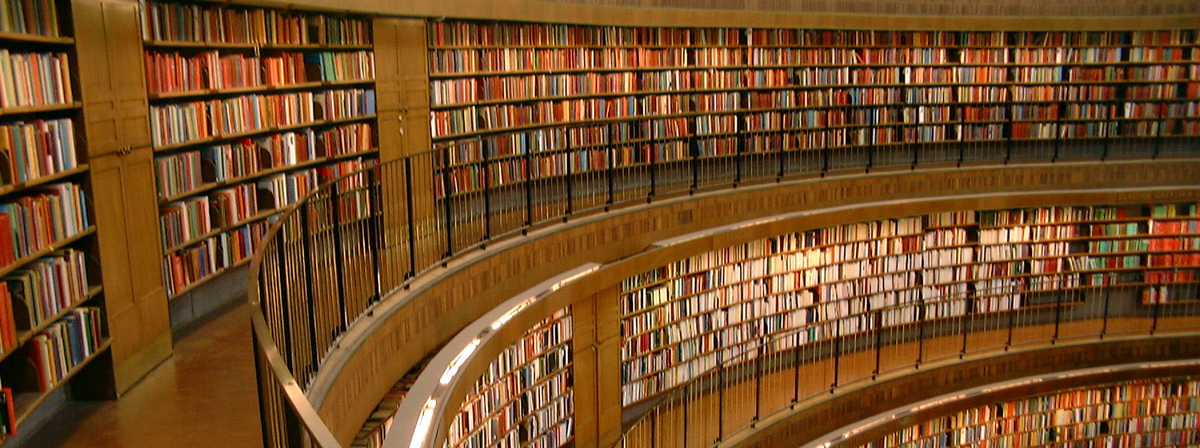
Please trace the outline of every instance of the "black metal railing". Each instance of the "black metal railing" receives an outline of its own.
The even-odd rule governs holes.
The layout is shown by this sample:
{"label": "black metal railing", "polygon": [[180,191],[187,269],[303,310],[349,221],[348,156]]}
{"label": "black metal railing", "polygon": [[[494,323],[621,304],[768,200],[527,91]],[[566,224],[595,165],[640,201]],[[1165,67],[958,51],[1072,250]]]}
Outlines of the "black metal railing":
{"label": "black metal railing", "polygon": [[304,395],[329,353],[349,328],[383,298],[457,256],[537,226],[625,204],[645,203],[662,197],[742,185],[882,170],[910,170],[932,167],[1125,158],[1197,157],[1200,153],[1200,137],[1189,136],[1067,140],[947,141],[855,146],[812,146],[805,131],[745,131],[723,136],[693,135],[658,137],[645,117],[587,125],[554,127],[489,135],[440,144],[431,150],[378,164],[331,180],[295,204],[266,232],[251,263],[249,297],[253,315],[265,441],[268,447],[297,446],[301,441],[325,448],[338,446]]}

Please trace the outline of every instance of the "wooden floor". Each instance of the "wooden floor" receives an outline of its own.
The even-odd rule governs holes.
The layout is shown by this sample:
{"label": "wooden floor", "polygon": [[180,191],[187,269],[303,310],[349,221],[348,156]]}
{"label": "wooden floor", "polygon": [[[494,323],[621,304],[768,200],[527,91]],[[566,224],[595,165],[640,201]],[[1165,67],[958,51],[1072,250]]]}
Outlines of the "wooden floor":
{"label": "wooden floor", "polygon": [[240,305],[202,323],[175,343],[174,355],[154,370],[117,401],[71,402],[23,446],[42,448],[62,447],[67,448],[151,447],[162,448],[237,448],[262,446],[252,350],[248,305]]}

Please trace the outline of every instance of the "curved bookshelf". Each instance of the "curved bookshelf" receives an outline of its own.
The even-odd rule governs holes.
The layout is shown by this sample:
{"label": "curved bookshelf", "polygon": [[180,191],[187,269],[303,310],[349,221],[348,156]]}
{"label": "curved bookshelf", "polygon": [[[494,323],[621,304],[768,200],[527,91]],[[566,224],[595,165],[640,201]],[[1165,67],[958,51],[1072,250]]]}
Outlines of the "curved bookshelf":
{"label": "curved bookshelf", "polygon": [[1195,431],[1200,413],[1200,381],[1195,377],[1181,377],[1127,382],[1080,387],[972,408],[905,428],[860,446],[864,448],[881,448],[901,446],[983,446],[992,444],[1034,447],[1074,444],[1165,446],[1187,446],[1200,444],[1200,434]]}

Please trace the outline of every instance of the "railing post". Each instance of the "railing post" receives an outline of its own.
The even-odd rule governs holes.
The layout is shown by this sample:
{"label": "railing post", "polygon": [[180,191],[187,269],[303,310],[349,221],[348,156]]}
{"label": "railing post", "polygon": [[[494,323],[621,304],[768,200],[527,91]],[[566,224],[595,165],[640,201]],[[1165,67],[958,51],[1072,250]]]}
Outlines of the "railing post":
{"label": "railing post", "polygon": [[574,190],[573,186],[574,182],[573,167],[576,158],[572,147],[570,137],[570,132],[568,131],[565,136],[567,161],[566,178],[566,193],[567,193],[565,214],[562,221],[567,222],[567,217],[573,213],[573,203],[572,199],[574,194]]}
{"label": "railing post", "polygon": [[839,317],[835,325],[834,346],[834,367],[833,380],[830,386],[830,392],[832,395],[838,386],[840,371],[840,360],[842,341],[842,318]]}
{"label": "railing post", "polygon": [[[337,294],[338,298],[341,323],[337,331],[333,336],[348,329],[349,315],[346,304],[345,291],[344,248],[342,242],[340,224],[342,220],[339,203],[340,199],[340,191],[339,182],[335,181],[329,185],[330,191],[330,207],[332,216],[330,229],[332,233],[334,248],[334,274]],[[376,279],[379,275],[373,275]]]}
{"label": "railing post", "polygon": [[880,374],[881,366],[881,350],[882,340],[883,318],[883,310],[877,310],[875,316],[875,344],[876,348],[875,361],[875,367],[872,379],[875,379]]}
{"label": "railing post", "polygon": [[[408,156],[404,158],[406,190],[405,189],[408,236],[408,241],[410,260],[409,272],[407,278],[415,277],[417,268],[417,241],[415,227],[414,198],[412,168],[412,156]],[[446,197],[442,200],[448,200]]]}
{"label": "railing post", "polygon": [[650,202],[656,193],[657,183],[657,157],[659,150],[657,142],[657,138],[652,129],[650,129],[651,134],[649,139],[650,145],[649,161],[650,165],[650,190],[647,197],[647,202]]}
{"label": "railing post", "polygon": [[[292,343],[292,328],[290,316],[290,301],[285,299],[290,297],[287,279],[288,270],[286,266],[286,241],[289,228],[286,217],[278,233],[279,239],[276,243],[276,255],[277,261],[276,265],[280,284],[279,307],[281,311],[282,327],[284,334],[284,339],[281,344],[288,369],[294,372],[294,353]],[[265,291],[266,285],[261,284]]]}
{"label": "railing post", "polygon": [[307,374],[316,371],[318,367],[319,351],[315,340],[317,332],[315,305],[316,299],[315,295],[314,274],[313,257],[311,247],[311,200],[301,203],[300,209],[301,233],[301,244],[304,255],[306,276],[305,287],[306,292],[309,330],[309,336],[314,339],[309,342],[311,358],[310,363],[311,372],[306,372],[305,378],[296,378],[300,381],[307,381]]}
{"label": "railing post", "polygon": [[794,335],[795,344],[793,348],[793,370],[794,374],[793,383],[794,384],[792,404],[794,405],[799,402],[800,376],[800,352],[801,344],[798,330]]}
{"label": "railing post", "polygon": [[736,150],[735,163],[735,173],[734,186],[741,184],[742,180],[744,166],[745,146],[745,139],[747,138],[746,127],[746,119],[744,113],[739,113],[737,124],[741,126],[734,131],[737,134],[735,152]]}
{"label": "railing post", "polygon": [[700,166],[701,143],[699,138],[692,136],[687,139],[689,151],[692,157],[691,163],[692,173],[692,182],[689,190],[693,193],[698,189],[698,185]]}
{"label": "railing post", "polygon": [[1153,336],[1157,330],[1161,307],[1161,303],[1156,301],[1153,305],[1153,315],[1152,326],[1150,330],[1150,335]]}
{"label": "railing post", "polygon": [[1015,297],[1010,298],[1010,309],[1008,313],[1009,317],[1008,332],[1007,338],[1005,346],[1005,351],[1008,351],[1012,344],[1013,337],[1014,333],[1016,309]]}
{"label": "railing post", "polygon": [[490,240],[491,234],[491,189],[492,179],[491,162],[488,156],[489,151],[483,145],[482,139],[480,142],[482,153],[482,172],[484,176],[483,190],[484,204],[483,216],[484,220],[484,233],[482,237],[484,241]]}
{"label": "railing post", "polygon": [[787,144],[785,143],[789,137],[784,136],[786,133],[781,131],[779,134],[780,138],[779,150],[777,151],[778,167],[777,182],[781,182],[785,175],[785,155]]}
{"label": "railing post", "polygon": [[1053,339],[1051,344],[1055,344],[1058,340],[1060,336],[1060,327],[1062,308],[1062,298],[1064,293],[1060,291],[1056,296],[1055,317],[1055,321]]}
{"label": "railing post", "polygon": [[527,149],[524,152],[523,160],[525,161],[523,169],[524,179],[522,183],[525,191],[526,207],[526,216],[525,229],[523,229],[523,234],[527,234],[528,230],[532,226],[534,221],[533,214],[533,198],[531,173],[532,157],[532,152]]}
{"label": "railing post", "polygon": [[761,339],[757,351],[757,355],[755,361],[755,391],[754,400],[755,404],[754,415],[751,425],[752,428],[760,419],[762,390],[761,385],[762,370],[761,365],[761,361],[766,352],[766,346]]}
{"label": "railing post", "polygon": [[372,266],[371,273],[373,277],[374,294],[370,304],[382,300],[381,293],[380,258],[379,253],[380,249],[383,223],[381,200],[382,187],[375,175],[376,170],[383,170],[383,166],[377,165],[366,172],[366,194],[368,194],[368,205],[366,222],[368,235],[367,247],[370,252]]}
{"label": "railing post", "polygon": [[1107,333],[1108,320],[1109,316],[1109,310],[1110,288],[1104,288],[1104,309],[1103,314],[1102,327],[1100,335],[1100,339],[1103,340]]}
{"label": "railing post", "polygon": [[453,254],[452,217],[452,211],[451,207],[452,195],[451,188],[452,184],[450,180],[451,160],[449,156],[449,145],[443,145],[442,171],[443,191],[444,226],[446,233],[446,249],[443,255],[443,266],[446,266],[446,260]]}
{"label": "railing post", "polygon": [[724,423],[725,419],[723,414],[724,406],[725,374],[724,364],[719,361],[717,367],[717,372],[716,376],[718,385],[718,402],[717,406],[718,412],[718,435],[717,442],[724,439]]}
{"label": "railing post", "polygon": [[606,210],[614,204],[615,194],[615,175],[614,171],[615,159],[615,153],[614,148],[616,140],[615,133],[613,129],[614,124],[609,124],[609,141],[605,146],[607,158],[607,168],[606,166],[608,196]]}

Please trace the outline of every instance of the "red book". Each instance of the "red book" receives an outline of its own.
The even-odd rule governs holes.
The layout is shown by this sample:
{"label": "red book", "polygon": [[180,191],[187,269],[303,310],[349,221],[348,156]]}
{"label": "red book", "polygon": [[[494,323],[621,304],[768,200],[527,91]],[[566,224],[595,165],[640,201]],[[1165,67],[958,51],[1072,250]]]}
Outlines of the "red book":
{"label": "red book", "polygon": [[6,266],[13,263],[16,260],[14,251],[11,219],[8,213],[0,213],[0,266]]}

